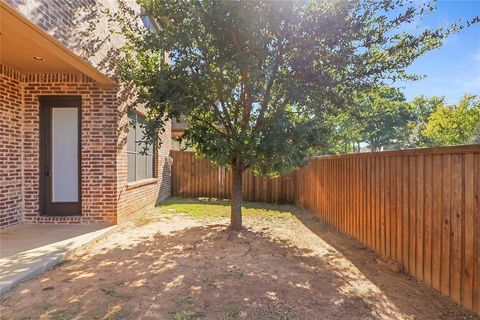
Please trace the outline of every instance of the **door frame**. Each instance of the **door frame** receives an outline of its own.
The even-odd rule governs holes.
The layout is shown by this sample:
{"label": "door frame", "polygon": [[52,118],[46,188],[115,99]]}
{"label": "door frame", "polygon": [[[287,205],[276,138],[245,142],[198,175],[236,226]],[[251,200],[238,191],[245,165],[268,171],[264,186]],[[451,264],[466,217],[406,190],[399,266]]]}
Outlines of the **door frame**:
{"label": "door frame", "polygon": [[[39,151],[40,155],[39,168],[40,182],[39,186],[40,204],[40,215],[45,216],[76,216],[81,215],[82,199],[82,191],[81,187],[82,183],[82,165],[81,161],[82,157],[82,146],[81,142],[82,132],[82,124],[81,120],[82,116],[81,96],[39,96],[39,109],[40,119],[39,123],[40,129],[40,136]],[[52,150],[51,123],[52,109],[56,107],[69,108],[77,108],[78,112],[78,158],[77,162],[78,170],[78,202],[69,202],[53,203],[51,200],[52,195],[51,188],[51,158]]]}

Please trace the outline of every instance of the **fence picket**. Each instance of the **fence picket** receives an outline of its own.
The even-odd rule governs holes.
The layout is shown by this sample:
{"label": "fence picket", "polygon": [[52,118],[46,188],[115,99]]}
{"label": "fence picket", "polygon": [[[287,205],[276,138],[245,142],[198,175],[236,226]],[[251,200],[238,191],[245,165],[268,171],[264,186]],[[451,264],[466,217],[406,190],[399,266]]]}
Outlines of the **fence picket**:
{"label": "fence picket", "polygon": [[[294,203],[299,207],[310,211],[339,230],[357,239],[380,254],[400,262],[408,273],[435,288],[470,310],[480,313],[480,145],[355,154],[311,158],[308,165],[292,173],[273,179],[255,176],[251,171],[244,172],[244,200],[280,203]],[[231,194],[231,171],[210,164],[205,160],[195,158],[192,152],[171,151],[174,162],[172,170],[172,194],[184,196],[207,196],[219,198],[229,198]]]}

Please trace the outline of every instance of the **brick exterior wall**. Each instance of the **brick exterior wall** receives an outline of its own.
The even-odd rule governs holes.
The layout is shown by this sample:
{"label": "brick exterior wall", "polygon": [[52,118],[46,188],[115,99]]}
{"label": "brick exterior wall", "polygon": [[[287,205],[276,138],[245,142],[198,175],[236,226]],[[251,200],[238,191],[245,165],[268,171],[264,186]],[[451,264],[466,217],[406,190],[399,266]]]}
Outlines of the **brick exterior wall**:
{"label": "brick exterior wall", "polygon": [[[80,74],[33,74],[25,76],[24,95],[24,164],[25,168],[24,179],[24,189],[25,204],[23,222],[52,222],[56,221],[81,222],[92,222],[97,221],[116,222],[116,125],[117,121],[116,102],[116,90],[100,90],[92,80]],[[64,218],[40,216],[38,196],[39,184],[39,96],[51,96],[68,95],[81,96],[81,185],[82,217],[75,216]]]}
{"label": "brick exterior wall", "polygon": [[[156,173],[155,178],[144,181],[132,182],[127,182],[127,161],[126,152],[127,148],[126,144],[127,130],[120,130],[119,140],[118,167],[118,192],[119,196],[118,205],[118,222],[124,221],[130,217],[132,213],[154,206],[169,196],[170,192],[171,172],[167,160],[170,154],[171,144],[171,122],[167,121],[165,131],[160,137],[162,142],[161,147],[156,149]],[[124,109],[119,112],[124,115],[119,123],[120,128],[126,128],[128,125],[128,118]],[[144,107],[137,107],[137,112],[145,115],[147,111]]]}
{"label": "brick exterior wall", "polygon": [[131,10],[135,12],[140,12],[140,7],[134,0],[21,0],[4,0],[11,6],[64,45],[64,46],[108,76],[114,76],[117,69],[116,60],[119,56],[118,49],[125,41],[120,34],[110,32],[115,27],[110,19],[105,10],[115,13],[119,11],[119,4],[122,3]]}
{"label": "brick exterior wall", "polygon": [[[165,142],[157,151],[157,177],[151,180],[132,183],[127,183],[126,131],[122,129],[128,122],[124,103],[117,89],[101,89],[89,78],[80,74],[33,74],[23,75],[5,66],[0,65],[1,119],[2,126],[1,131],[0,164],[2,171],[0,178],[0,216],[1,228],[21,221],[31,223],[64,223],[117,222],[125,219],[132,213],[161,201],[170,194],[170,169],[166,161],[170,151],[170,122],[161,138]],[[82,215],[66,217],[42,216],[39,211],[39,107],[38,96],[69,95],[81,96],[82,101],[81,110],[82,173],[81,177]],[[143,108],[139,108],[140,112],[146,112]]]}
{"label": "brick exterior wall", "polygon": [[[6,66],[0,65],[1,138],[0,155],[0,228],[20,221],[38,223],[78,223],[104,221],[113,222],[127,218],[131,213],[152,205],[170,195],[170,169],[166,162],[171,148],[170,122],[161,138],[165,143],[157,151],[156,180],[131,184],[127,183],[126,133],[122,127],[129,121],[126,112],[126,102],[133,95],[131,90],[101,89],[89,78],[81,74],[22,74]],[[82,177],[82,217],[48,217],[39,215],[39,108],[38,97],[45,95],[74,95],[82,97]],[[124,42],[122,36],[111,32],[112,25],[105,13],[105,8],[117,13],[119,9],[119,1],[77,0],[5,0],[8,4],[59,41],[67,48],[108,76],[115,76],[119,49]],[[128,7],[138,13],[139,7],[134,0],[120,0]],[[147,112],[142,107],[139,112]]]}
{"label": "brick exterior wall", "polygon": [[17,223],[22,220],[21,213],[23,208],[22,187],[22,122],[23,124],[21,75],[13,70],[1,68],[0,77],[0,171],[2,174],[0,176],[0,227],[6,227]]}

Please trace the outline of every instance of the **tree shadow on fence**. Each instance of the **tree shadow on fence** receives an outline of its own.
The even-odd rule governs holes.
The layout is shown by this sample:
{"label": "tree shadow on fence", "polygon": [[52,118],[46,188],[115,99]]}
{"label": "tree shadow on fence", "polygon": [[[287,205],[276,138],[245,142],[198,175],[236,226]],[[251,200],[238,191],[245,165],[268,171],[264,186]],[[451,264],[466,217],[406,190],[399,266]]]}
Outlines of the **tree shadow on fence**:
{"label": "tree shadow on fence", "polygon": [[324,223],[317,217],[310,213],[297,210],[295,215],[302,223],[306,227],[313,233],[338,251],[341,255],[355,266],[370,281],[382,290],[382,291],[395,306],[405,314],[412,316],[414,318],[425,318],[424,310],[432,309],[427,318],[442,319],[478,319],[478,317],[462,308],[452,301],[424,283],[417,281],[406,273],[392,271],[376,262],[380,256],[355,239],[348,236],[336,230],[335,228]]}

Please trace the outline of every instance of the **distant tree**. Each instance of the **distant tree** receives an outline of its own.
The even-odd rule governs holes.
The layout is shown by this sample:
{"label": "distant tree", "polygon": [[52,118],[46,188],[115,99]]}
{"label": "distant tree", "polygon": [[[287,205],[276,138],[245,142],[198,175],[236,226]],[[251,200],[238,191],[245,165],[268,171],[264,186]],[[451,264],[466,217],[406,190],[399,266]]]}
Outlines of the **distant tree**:
{"label": "distant tree", "polygon": [[373,151],[379,151],[382,147],[391,146],[395,148],[412,148],[434,146],[445,146],[470,143],[480,143],[480,110],[478,97],[470,95],[465,95],[458,104],[446,105],[443,97],[431,97],[419,96],[406,103],[403,93],[399,90],[383,86],[357,96],[353,100],[352,104],[342,110],[337,114],[330,114],[325,122],[329,127],[329,133],[328,148],[324,149],[323,153],[335,153],[357,152],[359,144],[364,144]]}
{"label": "distant tree", "polygon": [[337,114],[333,113],[325,117],[324,121],[325,125],[328,129],[328,136],[327,145],[318,150],[316,153],[317,155],[346,153],[351,152],[359,152],[360,144],[363,140],[362,133],[363,127],[359,121],[358,114],[351,112],[346,112],[342,108],[342,112]]}
{"label": "distant tree", "polygon": [[447,146],[475,142],[480,132],[480,100],[478,96],[466,95],[457,104],[447,105],[442,102],[438,104],[436,109],[429,117],[425,128],[422,133],[428,140],[430,145],[435,146]]}
{"label": "distant tree", "polygon": [[372,151],[380,151],[382,147],[396,143],[402,142],[407,136],[407,123],[411,120],[411,116],[409,112],[407,103],[403,94],[399,89],[386,87],[381,87],[360,97],[356,102],[360,110],[359,123],[363,126],[361,133],[364,141]]}
{"label": "distant tree", "polygon": [[480,129],[477,129],[476,131],[470,139],[469,139],[468,143],[471,144],[480,144]]}
{"label": "distant tree", "polygon": [[[164,126],[165,118],[185,117],[188,123],[183,139],[194,148],[199,156],[221,165],[229,164],[232,172],[231,230],[241,229],[242,172],[248,168],[253,169],[257,174],[277,175],[303,165],[308,156],[326,145],[328,134],[324,121],[328,115],[349,104],[353,93],[369,89],[385,80],[416,79],[415,75],[406,75],[405,70],[416,58],[441,45],[443,39],[465,27],[457,24],[410,34],[402,27],[433,10],[432,5],[414,6],[410,0],[282,1],[231,1],[139,0],[146,13],[159,24],[160,32],[143,32],[121,13],[115,17],[122,22],[122,30],[128,40],[122,72],[122,80],[135,85],[139,89],[138,102],[148,104],[150,111],[146,128],[146,141],[152,144]],[[466,26],[479,21],[477,17]]]}
{"label": "distant tree", "polygon": [[330,153],[336,153],[355,152],[359,151],[360,144],[364,143],[373,151],[379,151],[384,146],[395,144],[401,145],[406,138],[408,134],[407,124],[414,119],[413,115],[409,113],[409,109],[403,93],[398,89],[384,86],[374,88],[367,92],[363,92],[355,95],[350,104],[343,108],[336,114],[332,113],[326,117],[326,123],[330,127],[329,142],[329,149]]}
{"label": "distant tree", "polygon": [[422,95],[414,98],[409,102],[408,107],[411,117],[407,125],[408,133],[407,137],[403,142],[403,147],[408,148],[413,148],[427,146],[429,145],[429,141],[423,134],[430,116],[437,108],[439,105],[444,103],[444,98],[435,96],[431,97],[427,97]]}

